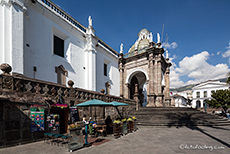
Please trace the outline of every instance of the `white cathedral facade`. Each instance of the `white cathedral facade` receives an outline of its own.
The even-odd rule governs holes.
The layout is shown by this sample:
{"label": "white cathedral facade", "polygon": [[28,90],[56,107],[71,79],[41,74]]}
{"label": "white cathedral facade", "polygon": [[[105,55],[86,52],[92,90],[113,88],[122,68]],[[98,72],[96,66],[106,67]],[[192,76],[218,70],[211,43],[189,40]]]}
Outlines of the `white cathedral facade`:
{"label": "white cathedral facade", "polygon": [[0,63],[7,63],[11,65],[14,73],[21,74],[27,77],[63,84],[66,85],[67,80],[73,80],[76,87],[94,91],[100,91],[102,88],[106,90],[106,82],[109,87],[111,95],[119,95],[119,82],[118,59],[118,53],[95,35],[95,32],[92,26],[92,20],[89,16],[89,23],[88,27],[85,27],[78,22],[60,8],[50,1],[40,0],[33,1],[29,0],[0,0]]}
{"label": "white cathedral facade", "polygon": [[[88,28],[82,25],[50,0],[0,0],[0,64],[4,63],[8,63],[12,68],[13,75],[22,75],[26,77],[67,85],[68,80],[74,81],[74,87],[75,87],[98,92],[102,89],[106,89],[106,93],[117,96],[120,96],[120,75],[118,66],[119,60],[119,54],[102,40],[96,36],[91,16],[88,19]],[[152,32],[148,39],[152,40]],[[121,44],[121,53],[123,52],[123,48]]]}

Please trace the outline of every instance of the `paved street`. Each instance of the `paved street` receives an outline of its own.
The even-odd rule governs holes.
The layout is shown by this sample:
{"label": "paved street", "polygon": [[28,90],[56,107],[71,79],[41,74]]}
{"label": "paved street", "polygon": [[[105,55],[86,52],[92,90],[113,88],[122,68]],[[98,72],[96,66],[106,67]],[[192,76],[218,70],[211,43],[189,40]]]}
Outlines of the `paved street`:
{"label": "paved street", "polygon": [[[166,127],[140,127],[138,131],[129,134],[116,139],[109,137],[110,141],[101,144],[96,146],[95,145],[77,150],[71,153],[82,154],[111,154],[115,153],[122,154],[160,154],[183,153],[192,153],[196,154],[203,153],[201,154],[207,153],[230,154],[230,126],[214,127],[205,127],[200,127],[191,128],[185,127],[174,127],[170,128]],[[60,147],[53,145],[47,144],[42,141],[39,142],[12,147],[8,148],[0,149],[0,154],[60,154],[65,154],[69,153],[65,147]]]}

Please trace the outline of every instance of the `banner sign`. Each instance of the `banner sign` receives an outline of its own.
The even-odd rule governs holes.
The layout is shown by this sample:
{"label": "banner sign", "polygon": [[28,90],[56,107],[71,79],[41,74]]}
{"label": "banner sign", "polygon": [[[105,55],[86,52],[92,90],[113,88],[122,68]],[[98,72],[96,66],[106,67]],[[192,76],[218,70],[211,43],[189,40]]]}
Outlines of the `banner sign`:
{"label": "banner sign", "polygon": [[32,106],[31,107],[31,132],[42,131],[46,130],[45,129],[44,120],[44,106],[34,105]]}
{"label": "banner sign", "polygon": [[59,134],[60,124],[60,115],[58,114],[50,114],[47,118],[48,123],[49,121],[49,129],[51,132],[55,132]]}
{"label": "banner sign", "polygon": [[78,110],[77,108],[71,108],[70,111],[71,122],[73,123],[79,121],[79,117]]}

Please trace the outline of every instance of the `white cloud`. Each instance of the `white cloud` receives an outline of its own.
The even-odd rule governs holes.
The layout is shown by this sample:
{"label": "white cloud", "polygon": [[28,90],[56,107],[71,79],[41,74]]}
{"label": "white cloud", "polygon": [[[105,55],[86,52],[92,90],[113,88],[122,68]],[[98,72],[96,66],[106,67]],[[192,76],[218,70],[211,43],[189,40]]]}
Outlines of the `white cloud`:
{"label": "white cloud", "polygon": [[171,46],[172,49],[178,48],[176,47],[178,46],[176,42],[172,42],[170,46]]}
{"label": "white cloud", "polygon": [[[203,51],[203,52],[194,55],[190,57],[186,57],[182,60],[179,62],[179,66],[177,67],[175,63],[171,69],[171,75],[170,84],[172,88],[175,87],[179,87],[184,85],[197,83],[211,79],[216,79],[224,77],[226,77],[226,73],[230,71],[227,65],[228,64],[222,64],[212,65],[207,62],[207,60],[209,57],[210,56],[208,52],[207,51]],[[183,76],[186,76],[191,79],[185,83],[179,79]]]}
{"label": "white cloud", "polygon": [[171,68],[170,75],[170,87],[173,88],[179,87],[185,85],[185,83],[184,82],[180,80],[180,76],[179,73],[178,73],[174,70]]}
{"label": "white cloud", "polygon": [[170,45],[167,41],[167,43],[165,42],[161,44],[163,45],[162,46],[166,49],[173,49],[177,48],[178,44],[176,42],[172,42]]}
{"label": "white cloud", "polygon": [[228,61],[230,65],[230,42],[229,42],[227,47],[225,48],[227,49],[222,55],[222,57],[227,58],[229,58]]}
{"label": "white cloud", "polygon": [[180,76],[179,73],[178,74],[175,70],[175,68],[177,68],[176,62],[175,64],[173,61],[175,58],[176,60],[176,55],[174,54],[173,56],[169,58],[169,60],[172,64],[171,68],[170,69],[170,87],[173,88],[183,86],[185,83],[184,82],[180,80]]}
{"label": "white cloud", "polygon": [[228,57],[230,57],[230,50],[227,50],[226,52],[221,55],[225,58]]}
{"label": "white cloud", "polygon": [[217,55],[220,55],[221,51],[219,51],[218,50]]}

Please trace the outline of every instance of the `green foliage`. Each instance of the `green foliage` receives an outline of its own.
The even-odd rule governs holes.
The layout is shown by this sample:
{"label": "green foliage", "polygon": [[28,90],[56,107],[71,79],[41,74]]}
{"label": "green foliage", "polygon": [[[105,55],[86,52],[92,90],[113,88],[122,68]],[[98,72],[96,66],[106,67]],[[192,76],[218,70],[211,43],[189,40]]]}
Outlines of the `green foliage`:
{"label": "green foliage", "polygon": [[112,123],[120,124],[122,122],[120,120],[116,120]]}
{"label": "green foliage", "polygon": [[228,76],[226,82],[226,83],[230,83],[230,72],[228,72],[227,75]]}
{"label": "green foliage", "polygon": [[128,118],[127,121],[133,121],[133,119],[132,118]]}
{"label": "green foliage", "polygon": [[228,90],[217,90],[217,91],[212,93],[212,95],[211,95],[213,99],[212,100],[208,100],[208,103],[210,107],[217,108],[222,108],[226,114],[226,110],[230,107],[230,91]]}

